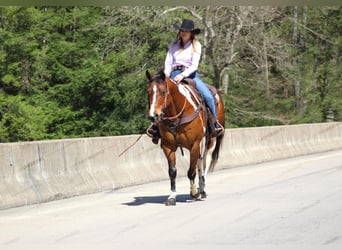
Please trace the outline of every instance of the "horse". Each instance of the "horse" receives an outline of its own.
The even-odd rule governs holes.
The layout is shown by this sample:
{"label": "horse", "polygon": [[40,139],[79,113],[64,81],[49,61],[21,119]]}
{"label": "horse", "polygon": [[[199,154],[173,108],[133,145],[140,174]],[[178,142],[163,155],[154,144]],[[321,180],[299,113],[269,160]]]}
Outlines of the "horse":
{"label": "horse", "polygon": [[[203,199],[207,197],[205,190],[205,182],[207,173],[213,171],[218,159],[220,149],[224,135],[224,130],[220,135],[212,136],[208,120],[209,112],[201,100],[201,97],[195,94],[196,90],[185,83],[178,83],[167,77],[162,71],[153,75],[147,69],[146,76],[149,81],[148,90],[148,100],[149,104],[148,117],[151,121],[157,123],[161,141],[161,147],[167,159],[168,165],[168,171],[171,187],[171,192],[164,205],[176,205],[176,178],[177,174],[176,161],[176,151],[179,147],[183,155],[183,147],[190,151],[190,162],[187,174],[190,184],[190,194],[193,199]],[[220,94],[217,90],[215,94],[217,117],[219,122],[224,125],[224,104]],[[211,159],[209,168],[207,168],[207,154],[211,150]],[[198,189],[195,183],[196,171],[198,169],[199,185]]]}

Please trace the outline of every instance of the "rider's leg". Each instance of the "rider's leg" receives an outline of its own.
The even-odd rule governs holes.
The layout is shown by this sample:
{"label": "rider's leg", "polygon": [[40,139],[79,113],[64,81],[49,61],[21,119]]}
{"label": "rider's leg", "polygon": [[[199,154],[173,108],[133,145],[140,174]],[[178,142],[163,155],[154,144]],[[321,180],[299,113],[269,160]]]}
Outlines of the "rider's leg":
{"label": "rider's leg", "polygon": [[177,75],[182,73],[182,71],[180,70],[175,70],[171,72],[170,78],[172,79],[176,78],[174,77],[177,76]]}
{"label": "rider's leg", "polygon": [[223,130],[223,126],[219,123],[217,119],[216,108],[213,96],[212,94],[204,82],[198,77],[197,72],[195,76],[193,79],[196,83],[196,88],[202,95],[205,101],[209,107],[213,115],[215,120],[215,124],[216,132],[218,133],[222,131]]}

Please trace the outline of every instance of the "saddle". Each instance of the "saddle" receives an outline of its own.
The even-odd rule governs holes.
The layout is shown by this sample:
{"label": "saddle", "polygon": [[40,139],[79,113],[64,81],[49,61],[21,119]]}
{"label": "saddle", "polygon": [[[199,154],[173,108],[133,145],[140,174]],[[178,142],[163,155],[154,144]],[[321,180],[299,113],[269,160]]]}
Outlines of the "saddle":
{"label": "saddle", "polygon": [[[196,82],[191,78],[184,78],[182,81],[182,83],[187,84],[193,89],[193,91],[196,95],[196,96],[206,108],[207,114],[208,114],[207,119],[207,124],[209,129],[209,133],[213,136],[216,136],[215,127],[215,122],[216,122],[213,115],[208,106],[203,98],[201,94],[196,88]],[[216,106],[218,105],[219,99],[218,94],[217,96],[218,91],[214,86],[207,84],[206,85],[212,94],[214,99],[215,105]]]}

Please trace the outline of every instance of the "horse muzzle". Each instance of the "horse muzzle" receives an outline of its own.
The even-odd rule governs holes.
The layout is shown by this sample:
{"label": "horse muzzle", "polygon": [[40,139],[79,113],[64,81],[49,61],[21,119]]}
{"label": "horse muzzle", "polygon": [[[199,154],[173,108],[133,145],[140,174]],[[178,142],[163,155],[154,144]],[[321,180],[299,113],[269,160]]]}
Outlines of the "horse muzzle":
{"label": "horse muzzle", "polygon": [[159,122],[163,120],[164,114],[165,113],[160,112],[162,113],[158,114],[154,113],[152,117],[150,114],[148,118],[153,122]]}

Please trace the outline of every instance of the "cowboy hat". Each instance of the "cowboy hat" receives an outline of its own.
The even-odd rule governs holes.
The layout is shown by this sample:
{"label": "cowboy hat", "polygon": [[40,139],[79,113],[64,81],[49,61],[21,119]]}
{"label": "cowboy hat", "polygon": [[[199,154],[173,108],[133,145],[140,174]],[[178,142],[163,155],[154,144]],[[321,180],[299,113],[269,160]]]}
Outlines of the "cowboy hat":
{"label": "cowboy hat", "polygon": [[198,35],[196,34],[200,34],[201,30],[197,28],[195,30],[194,26],[194,22],[193,21],[188,19],[184,19],[180,27],[179,26],[175,24],[173,25],[174,27],[175,28],[179,30],[184,30],[192,32],[192,33]]}

